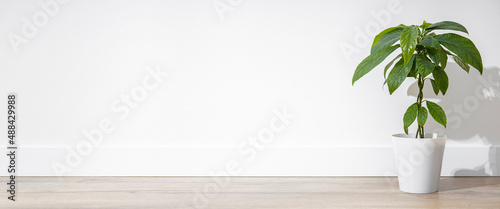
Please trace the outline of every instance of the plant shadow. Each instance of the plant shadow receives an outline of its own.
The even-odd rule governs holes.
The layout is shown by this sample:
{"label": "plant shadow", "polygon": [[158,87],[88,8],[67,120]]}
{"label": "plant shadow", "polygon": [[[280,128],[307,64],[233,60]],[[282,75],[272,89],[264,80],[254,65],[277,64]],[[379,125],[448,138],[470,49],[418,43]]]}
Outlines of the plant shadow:
{"label": "plant shadow", "polygon": [[[438,133],[444,133],[448,136],[448,140],[459,142],[464,144],[469,143],[477,144],[479,142],[488,147],[488,159],[484,164],[478,165],[472,169],[458,169],[453,172],[453,176],[498,176],[500,168],[500,125],[499,121],[500,115],[500,67],[492,67],[484,68],[482,77],[476,69],[471,68],[469,75],[455,63],[448,63],[446,70],[450,81],[448,90],[444,98],[441,93],[437,96],[434,93],[430,81],[425,81],[424,94],[424,99],[436,101],[445,111],[448,118],[448,122],[446,132],[444,128],[432,120],[428,120],[426,126],[426,130]],[[408,95],[416,97],[418,93],[418,87],[415,81],[408,89]]]}
{"label": "plant shadow", "polygon": [[442,178],[440,179],[439,190],[440,192],[447,191],[462,190],[471,188],[475,188],[489,186],[496,185],[500,184],[500,182],[497,180],[486,177],[473,177],[475,178],[469,177],[445,177],[447,178]]}

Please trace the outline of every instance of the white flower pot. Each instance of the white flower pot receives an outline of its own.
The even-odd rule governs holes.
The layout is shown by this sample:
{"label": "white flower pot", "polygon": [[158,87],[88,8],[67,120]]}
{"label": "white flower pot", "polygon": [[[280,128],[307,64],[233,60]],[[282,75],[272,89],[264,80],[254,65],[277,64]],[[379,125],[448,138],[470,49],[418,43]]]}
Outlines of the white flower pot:
{"label": "white flower pot", "polygon": [[393,143],[398,175],[399,187],[401,191],[409,193],[432,193],[438,191],[443,156],[446,138],[446,135],[431,134],[433,133],[425,134],[425,138],[415,138],[415,134],[409,134],[411,135],[401,134],[396,134],[392,136]]}

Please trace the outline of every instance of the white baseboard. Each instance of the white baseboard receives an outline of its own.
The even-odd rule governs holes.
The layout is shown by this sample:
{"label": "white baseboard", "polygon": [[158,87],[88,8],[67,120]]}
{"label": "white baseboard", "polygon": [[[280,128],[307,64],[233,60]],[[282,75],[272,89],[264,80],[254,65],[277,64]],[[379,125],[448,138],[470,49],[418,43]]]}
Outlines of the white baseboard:
{"label": "white baseboard", "polygon": [[[63,147],[21,147],[17,150],[16,163],[18,176],[173,176],[206,176],[221,175],[250,176],[395,176],[395,168],[392,147],[330,147],[290,148],[268,147],[257,153],[255,157],[247,161],[250,154],[242,155],[235,148],[223,147],[97,147],[79,160],[75,153]],[[442,172],[442,176],[498,176],[498,169],[500,162],[500,147],[446,147]],[[0,175],[7,176],[7,155],[0,155]],[[58,165],[60,171],[66,169],[67,172],[56,172],[53,165]],[[3,153],[7,153],[7,149],[3,148]],[[235,172],[231,171],[235,168],[239,169]],[[71,159],[68,164],[65,159]]]}

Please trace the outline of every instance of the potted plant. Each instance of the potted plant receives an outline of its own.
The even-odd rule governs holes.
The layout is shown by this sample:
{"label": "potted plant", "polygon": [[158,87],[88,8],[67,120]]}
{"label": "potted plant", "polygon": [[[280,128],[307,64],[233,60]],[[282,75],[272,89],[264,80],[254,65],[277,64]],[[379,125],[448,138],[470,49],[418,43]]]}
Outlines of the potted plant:
{"label": "potted plant", "polygon": [[[391,55],[396,49],[401,48],[401,53],[391,60],[384,68],[384,76],[390,95],[407,79],[416,79],[419,90],[416,102],[410,105],[404,114],[403,119],[404,134],[396,134],[392,136],[396,160],[400,190],[411,193],[427,193],[436,192],[438,188],[446,136],[434,133],[425,133],[424,125],[429,115],[438,123],[446,127],[447,119],[445,112],[438,104],[424,99],[423,90],[425,83],[430,83],[436,95],[440,92],[445,96],[449,83],[446,68],[448,57],[452,58],[464,70],[468,73],[471,65],[482,74],[483,68],[481,57],[479,52],[471,40],[456,33],[447,33],[435,34],[439,31],[445,30],[469,34],[465,27],[458,23],[449,21],[445,21],[432,24],[424,21],[422,25],[403,25],[387,28],[375,36],[371,49],[370,55],[363,60],[357,67],[352,79],[352,84],[369,72]],[[408,129],[415,120],[417,121],[416,133],[408,134]]]}

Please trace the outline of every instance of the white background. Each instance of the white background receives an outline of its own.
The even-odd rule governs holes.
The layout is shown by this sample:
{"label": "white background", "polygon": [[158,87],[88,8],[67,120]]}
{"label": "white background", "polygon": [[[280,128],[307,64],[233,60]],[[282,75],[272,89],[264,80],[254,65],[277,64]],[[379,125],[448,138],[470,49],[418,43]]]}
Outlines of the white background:
{"label": "white background", "polygon": [[[236,175],[393,175],[394,169],[390,135],[402,132],[402,117],[407,107],[414,102],[410,81],[405,82],[392,96],[383,87],[383,64],[351,86],[351,78],[357,64],[368,55],[373,37],[382,29],[402,23],[407,25],[448,20],[463,24],[482,55],[487,85],[478,79],[479,73],[472,68],[469,76],[450,60],[447,71],[451,81],[449,91],[442,104],[449,116],[447,151],[443,167],[443,175],[498,175],[500,135],[498,118],[500,114],[500,86],[499,61],[500,1],[319,1],[214,0],[200,1],[76,1],[60,2],[50,10],[55,13],[37,26],[33,37],[23,37],[24,18],[30,22],[41,13],[48,14],[39,3],[52,1],[2,1],[0,5],[0,72],[1,118],[6,118],[6,94],[16,92],[19,98],[18,138],[20,175],[60,175],[53,166],[57,164],[70,168],[61,175],[211,175],[233,160],[240,162],[242,170]],[[124,117],[111,107],[125,95],[133,94],[148,75],[147,67],[158,68],[170,74]],[[296,117],[268,143],[261,143],[262,151],[247,144],[244,149],[257,151],[255,157],[247,161],[249,154],[242,154],[241,146],[267,128],[275,113],[284,109]],[[98,128],[101,120],[109,119],[114,129],[103,135],[103,141],[71,164],[66,161],[77,146],[87,140],[83,132]],[[445,131],[429,120],[427,131]],[[26,42],[13,44],[12,34],[25,38]],[[486,99],[482,95],[482,88],[487,88],[494,95]],[[0,166],[5,167],[7,160],[5,155],[0,155]],[[440,101],[441,97],[435,98],[429,90],[426,95]],[[214,4],[226,10],[221,12]],[[344,52],[348,46],[352,53]]]}

